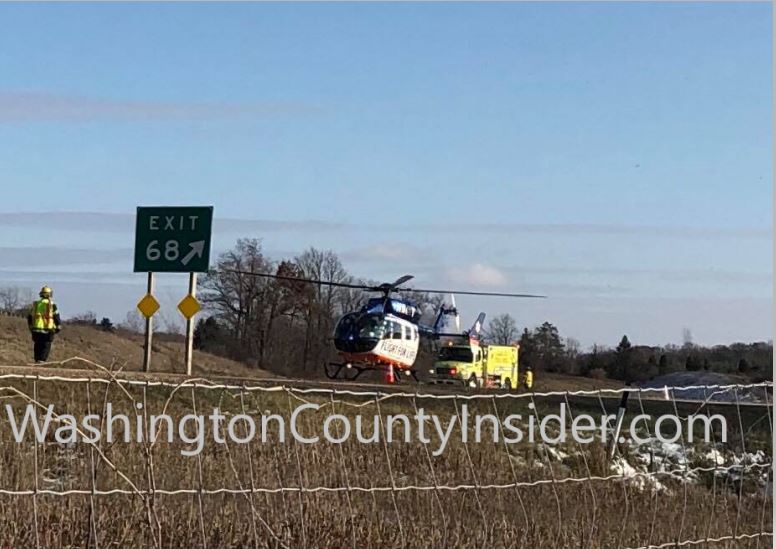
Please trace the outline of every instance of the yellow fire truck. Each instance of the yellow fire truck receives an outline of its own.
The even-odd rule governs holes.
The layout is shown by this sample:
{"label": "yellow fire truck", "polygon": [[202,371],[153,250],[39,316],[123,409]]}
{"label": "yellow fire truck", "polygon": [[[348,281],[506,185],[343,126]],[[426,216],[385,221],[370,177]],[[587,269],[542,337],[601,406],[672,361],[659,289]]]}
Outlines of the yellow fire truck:
{"label": "yellow fire truck", "polygon": [[519,383],[518,360],[519,345],[481,345],[475,340],[471,340],[465,343],[456,343],[450,342],[440,348],[432,372],[432,381],[437,384],[460,384],[471,387],[493,387],[509,389],[516,389]]}

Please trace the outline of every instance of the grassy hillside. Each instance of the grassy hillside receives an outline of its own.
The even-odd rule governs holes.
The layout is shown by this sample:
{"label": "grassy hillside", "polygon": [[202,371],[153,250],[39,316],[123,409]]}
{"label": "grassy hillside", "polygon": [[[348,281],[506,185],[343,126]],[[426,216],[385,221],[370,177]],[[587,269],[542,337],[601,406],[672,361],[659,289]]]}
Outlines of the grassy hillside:
{"label": "grassy hillside", "polygon": [[[72,325],[65,325],[53,344],[50,361],[60,361],[74,357],[85,358],[107,367],[114,362],[125,370],[138,371],[142,369],[143,351],[143,336],[126,332],[110,333],[90,326]],[[32,341],[24,318],[0,316],[0,365],[22,366],[32,362]],[[165,334],[156,334],[154,341],[154,354],[152,360],[152,371],[171,373],[185,373],[184,359],[184,344],[182,336],[172,336]],[[195,375],[217,375],[246,377],[253,376],[264,377],[267,372],[224,358],[201,352],[195,351],[193,371]]]}
{"label": "grassy hillside", "polygon": [[[120,331],[112,334],[94,327],[79,325],[65,325],[61,333],[56,337],[49,361],[60,361],[75,357],[81,357],[108,367],[114,362],[126,371],[138,371],[142,370],[143,339],[141,335]],[[23,366],[32,363],[32,341],[24,319],[0,315],[0,366]],[[195,351],[193,373],[199,376],[263,377],[276,374],[208,353]],[[156,334],[154,340],[154,353],[151,371],[162,373],[186,373],[183,362],[184,348],[183,337],[166,334]],[[614,380],[602,380],[558,374],[540,373],[535,378],[535,391],[555,391],[622,387],[622,382]],[[382,373],[372,372],[364,375],[359,381],[373,383],[382,381]],[[308,378],[325,379],[322,371],[308,373]],[[76,363],[67,365],[76,368],[85,367]]]}

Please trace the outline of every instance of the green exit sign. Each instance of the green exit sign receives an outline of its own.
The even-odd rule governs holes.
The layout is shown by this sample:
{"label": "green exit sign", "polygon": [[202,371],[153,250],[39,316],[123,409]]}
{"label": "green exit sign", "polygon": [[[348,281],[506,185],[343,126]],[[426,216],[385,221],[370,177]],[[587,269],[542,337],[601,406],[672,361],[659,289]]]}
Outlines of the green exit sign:
{"label": "green exit sign", "polygon": [[137,207],[134,264],[134,272],[207,272],[209,265],[213,207],[176,207]]}

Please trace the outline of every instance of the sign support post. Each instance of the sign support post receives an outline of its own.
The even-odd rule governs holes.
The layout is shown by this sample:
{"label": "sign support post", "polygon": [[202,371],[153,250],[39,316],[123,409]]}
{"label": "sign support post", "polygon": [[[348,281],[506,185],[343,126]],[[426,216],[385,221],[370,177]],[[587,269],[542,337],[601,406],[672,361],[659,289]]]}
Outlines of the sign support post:
{"label": "sign support post", "polygon": [[[153,321],[153,315],[146,316],[145,329],[144,358],[143,363],[143,372],[150,372],[150,367],[152,351]],[[149,271],[147,279],[147,295],[153,295],[154,287],[154,273]]]}
{"label": "sign support post", "polygon": [[[186,318],[186,330],[185,353],[185,358],[186,374],[191,377],[192,371],[193,345],[194,325],[193,316]],[[188,295],[194,298],[196,297],[197,275],[196,271],[189,273],[189,282]]]}

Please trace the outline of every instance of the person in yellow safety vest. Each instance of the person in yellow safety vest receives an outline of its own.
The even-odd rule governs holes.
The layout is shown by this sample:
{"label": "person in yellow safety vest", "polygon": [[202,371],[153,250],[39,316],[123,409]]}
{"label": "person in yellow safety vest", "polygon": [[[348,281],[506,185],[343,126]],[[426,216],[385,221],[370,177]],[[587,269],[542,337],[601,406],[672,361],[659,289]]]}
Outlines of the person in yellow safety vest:
{"label": "person in yellow safety vest", "polygon": [[530,391],[533,385],[533,374],[531,366],[526,366],[523,382],[526,389]]}
{"label": "person in yellow safety vest", "polygon": [[51,288],[44,286],[39,293],[40,299],[33,302],[27,317],[28,326],[31,332],[34,346],[34,359],[36,363],[45,362],[48,358],[51,349],[51,345],[55,334],[60,332],[61,328],[61,322],[57,307],[52,298],[53,294]]}

